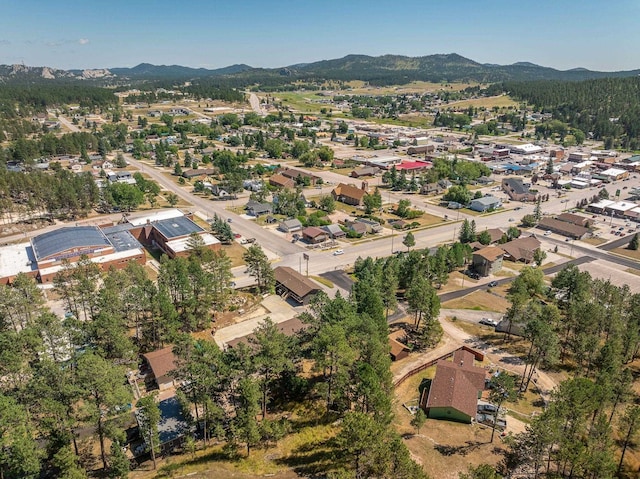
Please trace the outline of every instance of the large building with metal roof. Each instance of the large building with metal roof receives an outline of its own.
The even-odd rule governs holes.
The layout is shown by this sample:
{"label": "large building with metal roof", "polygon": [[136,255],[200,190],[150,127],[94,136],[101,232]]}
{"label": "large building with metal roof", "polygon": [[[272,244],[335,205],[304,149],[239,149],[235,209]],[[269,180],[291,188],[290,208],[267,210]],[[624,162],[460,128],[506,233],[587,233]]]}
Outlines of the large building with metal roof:
{"label": "large building with metal roof", "polygon": [[173,209],[160,211],[130,219],[120,224],[105,227],[91,226],[76,226],[64,227],[35,236],[29,242],[0,248],[0,283],[11,283],[18,273],[24,273],[35,278],[42,283],[50,283],[58,272],[68,263],[74,264],[84,255],[105,270],[112,268],[124,268],[131,260],[144,265],[146,261],[144,247],[160,249],[163,253],[172,258],[189,255],[189,238],[193,234],[200,236],[205,247],[215,250],[220,248],[220,241],[178,210]]}

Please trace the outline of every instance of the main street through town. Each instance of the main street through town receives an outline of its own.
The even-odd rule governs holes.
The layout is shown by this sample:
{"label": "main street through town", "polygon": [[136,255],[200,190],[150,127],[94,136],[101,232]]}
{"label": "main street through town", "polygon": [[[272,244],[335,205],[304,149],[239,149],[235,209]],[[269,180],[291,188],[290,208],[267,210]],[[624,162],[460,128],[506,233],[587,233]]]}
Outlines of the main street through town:
{"label": "main street through town", "polygon": [[[335,255],[333,250],[306,249],[301,243],[292,243],[287,236],[264,228],[227,209],[229,202],[215,201],[194,194],[171,179],[169,169],[161,169],[127,156],[128,161],[166,189],[173,192],[185,201],[194,205],[195,209],[211,219],[214,214],[231,221],[233,232],[255,239],[273,261],[276,266],[288,266],[303,273],[314,275],[346,268],[351,265],[360,257],[386,257],[397,251],[407,251],[402,242],[404,233],[382,235],[362,240],[344,247],[343,254]],[[395,203],[403,198],[410,199],[413,207],[440,217],[448,216],[448,220],[428,228],[413,231],[415,238],[415,248],[430,248],[456,240],[463,219],[473,219],[476,224],[476,230],[481,231],[487,228],[506,228],[517,224],[524,215],[533,213],[535,206],[531,204],[507,203],[504,210],[485,215],[472,215],[448,209],[429,203],[427,197],[384,191],[383,202]],[[550,250],[557,246],[571,252],[572,256],[588,256],[610,262],[617,266],[639,269],[638,263],[630,259],[623,258],[589,244],[575,242],[567,243],[564,238],[556,235],[545,236],[541,230],[533,228],[531,232],[536,233],[543,243],[543,248]],[[570,209],[579,201],[592,198],[599,190],[593,189],[567,191],[559,198],[557,191],[540,184],[537,187],[543,195],[549,193],[550,201],[543,203],[544,213],[558,213]],[[354,180],[333,172],[308,171],[334,185],[340,182],[353,182]],[[244,287],[253,283],[253,279],[246,274],[244,266],[233,270],[237,287]],[[600,226],[608,227],[610,218],[599,217]],[[625,183],[629,188],[640,183],[635,179]],[[609,189],[615,191],[620,185],[609,185]],[[368,182],[371,186],[377,184],[380,179]],[[325,194],[334,186],[322,189]],[[500,191],[494,193],[499,196],[504,196]],[[303,258],[304,253],[309,257],[308,261]]]}

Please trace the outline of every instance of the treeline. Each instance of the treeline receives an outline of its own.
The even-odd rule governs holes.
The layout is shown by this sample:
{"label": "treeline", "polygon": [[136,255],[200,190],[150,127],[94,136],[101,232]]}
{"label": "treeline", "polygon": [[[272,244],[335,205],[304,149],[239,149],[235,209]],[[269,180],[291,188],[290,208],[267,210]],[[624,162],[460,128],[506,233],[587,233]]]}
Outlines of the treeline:
{"label": "treeline", "polygon": [[[322,472],[384,478],[425,478],[421,468],[411,460],[409,452],[392,426],[392,386],[384,303],[379,292],[384,282],[357,281],[350,298],[331,299],[321,292],[302,318],[307,328],[291,338],[283,334],[268,318],[257,328],[250,342],[222,352],[214,342],[193,338],[189,333],[209,328],[212,313],[226,308],[233,293],[230,289],[230,262],[224,253],[212,253],[192,237],[189,259],[162,260],[157,283],[152,281],[143,267],[132,263],[126,269],[104,273],[88,259],[64,267],[54,280],[54,288],[73,317],[62,320],[43,307],[43,298],[34,281],[20,274],[12,286],[0,286],[0,375],[5,379],[0,387],[0,424],[2,449],[0,467],[5,478],[34,476],[46,472],[57,477],[86,477],[92,458],[83,453],[86,439],[77,434],[82,427],[93,427],[99,444],[102,466],[111,478],[127,477],[128,463],[123,453],[126,404],[132,400],[129,388],[124,385],[125,371],[119,364],[135,365],[138,354],[172,343],[178,360],[179,399],[186,415],[201,432],[206,446],[213,437],[226,443],[221,454],[229,460],[275,444],[286,434],[308,428],[311,421],[332,433],[313,443],[317,451],[324,450],[331,461],[319,460],[311,466]],[[267,258],[252,251],[245,258],[252,275],[272,278]],[[302,370],[302,362],[314,365],[310,375]]]}
{"label": "treeline", "polygon": [[0,150],[0,163],[6,163],[10,161],[23,164],[30,164],[34,159],[59,155],[80,155],[84,161],[89,161],[88,152],[97,152],[103,156],[114,149],[123,148],[127,137],[127,127],[123,124],[106,124],[100,131],[67,133],[59,136],[49,133],[33,139],[21,137],[10,143],[8,147]]}
{"label": "treeline", "polygon": [[161,262],[160,281],[153,282],[144,267],[131,262],[126,269],[102,273],[98,265],[85,258],[74,266],[66,264],[54,279],[54,289],[72,316],[63,320],[44,307],[44,299],[34,280],[20,274],[11,286],[0,285],[0,375],[3,379],[0,389],[0,472],[4,478],[35,477],[44,472],[56,477],[87,477],[87,468],[92,468],[92,457],[84,452],[78,432],[81,427],[94,428],[99,444],[102,463],[112,477],[127,478],[129,462],[121,449],[125,443],[124,428],[128,426],[127,404],[132,402],[131,389],[126,385],[124,363],[135,369],[139,353],[152,350],[177,339],[183,334],[208,327],[212,311],[226,308],[233,291],[229,288],[230,260],[226,255],[204,249],[195,238],[189,243],[193,253],[189,258]]}
{"label": "treeline", "polygon": [[545,287],[543,272],[536,268],[525,268],[512,284],[508,296],[512,304],[505,317],[510,324],[518,325],[528,345],[524,359],[526,368],[519,385],[524,392],[535,377],[537,368],[563,368],[572,372],[572,378],[562,382],[552,395],[552,399],[545,411],[528,425],[525,433],[517,435],[505,463],[506,473],[526,473],[531,477],[612,478],[623,470],[624,457],[616,461],[617,448],[622,456],[640,427],[640,398],[634,391],[634,376],[630,363],[639,357],[640,339],[640,295],[631,293],[627,285],[618,287],[605,280],[596,279],[572,265],[563,269],[552,281],[550,288]]}
{"label": "treeline", "polygon": [[510,82],[493,85],[486,90],[487,94],[492,95],[505,92],[519,101],[525,101],[539,111],[552,113],[554,118],[582,131],[586,135],[592,134],[595,139],[604,141],[606,148],[621,148],[634,150],[640,148],[640,78],[635,77],[627,78],[607,78],[577,82],[555,81]]}
{"label": "treeline", "polygon": [[[92,108],[96,107],[103,108],[117,106],[117,99],[111,90],[103,88],[79,85],[51,85],[38,84],[29,86],[21,86],[7,85],[0,87],[0,105],[9,105],[13,107],[13,116],[25,116],[21,109],[27,107],[30,111],[45,112],[49,108],[61,105],[78,104],[84,108]],[[1,112],[8,114],[8,110],[3,107]]]}
{"label": "treeline", "polygon": [[0,167],[0,218],[15,221],[14,216],[30,219],[34,217],[50,216],[57,217],[84,216],[97,204],[100,198],[100,193],[91,173],[76,174],[66,169],[57,170],[53,175],[37,171],[26,173],[8,171]]}

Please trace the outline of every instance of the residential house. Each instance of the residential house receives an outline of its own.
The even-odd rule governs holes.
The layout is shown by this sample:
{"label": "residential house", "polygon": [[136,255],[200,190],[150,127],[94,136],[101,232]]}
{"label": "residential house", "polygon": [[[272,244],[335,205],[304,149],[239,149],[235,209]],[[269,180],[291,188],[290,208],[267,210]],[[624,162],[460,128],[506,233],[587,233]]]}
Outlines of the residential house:
{"label": "residential house", "polygon": [[302,223],[297,219],[287,219],[289,220],[284,220],[279,223],[278,228],[281,232],[290,233],[301,231],[303,228]]}
{"label": "residential house", "polygon": [[350,176],[354,178],[359,178],[365,176],[374,176],[380,171],[379,168],[371,166],[367,166],[363,167],[357,168],[351,171]]}
{"label": "residential house", "polygon": [[483,212],[501,207],[502,204],[500,199],[492,196],[485,196],[477,199],[474,199],[470,202],[469,207],[472,211]]}
{"label": "residential house", "polygon": [[502,238],[505,233],[504,231],[498,228],[490,228],[486,230],[489,235],[490,235],[491,239],[491,243],[493,243],[497,242]]}
{"label": "residential house", "polygon": [[523,183],[522,179],[516,178],[504,178],[502,181],[502,188],[511,200],[517,201],[521,201],[525,202],[530,201],[532,202],[536,200],[536,194],[529,191],[529,187]]}
{"label": "residential house", "polygon": [[367,193],[367,186],[364,181],[361,189],[353,185],[349,185],[342,183],[332,190],[332,195],[335,200],[354,206],[359,206],[363,204],[364,197]]}
{"label": "residential house", "polygon": [[209,191],[210,190],[212,195],[218,198],[225,198],[229,199],[231,195],[224,189],[219,185],[215,184],[214,184],[209,187]]}
{"label": "residential house", "polygon": [[349,222],[351,223],[347,223],[347,228],[351,231],[358,235],[365,235],[369,230],[368,226],[366,224],[359,222]]}
{"label": "residential house", "polygon": [[170,346],[162,349],[150,352],[142,355],[152,374],[152,378],[160,391],[170,388],[175,383],[172,374],[177,368],[176,357],[173,352],[173,348]]}
{"label": "residential house", "polygon": [[420,402],[420,406],[425,410],[428,417],[434,419],[442,419],[466,423],[471,423],[472,419],[476,417],[477,409],[477,402],[484,388],[486,374],[484,369],[474,365],[474,353],[464,349],[459,349],[454,352],[452,360],[441,360],[437,363],[435,376],[428,389],[424,388]]}
{"label": "residential house", "polygon": [[293,179],[286,177],[281,174],[277,173],[269,177],[269,184],[277,188],[282,188],[293,189],[297,183]]}
{"label": "residential house", "polygon": [[216,170],[212,168],[203,169],[192,169],[184,170],[182,174],[183,177],[188,179],[203,176],[210,176],[216,174]]}
{"label": "residential house", "polygon": [[530,263],[533,259],[534,252],[541,247],[541,242],[534,236],[530,236],[526,237],[520,237],[503,244],[500,246],[505,252],[504,258],[516,262],[521,262]]}
{"label": "residential house", "polygon": [[487,276],[495,274],[501,270],[505,251],[500,248],[495,246],[488,246],[473,252],[472,259],[473,269],[482,276]]}
{"label": "residential house", "polygon": [[273,205],[269,203],[262,203],[252,200],[250,200],[245,207],[245,209],[250,216],[259,217],[263,215],[267,215],[272,214],[273,210]]}
{"label": "residential house", "polygon": [[367,233],[377,233],[381,232],[383,228],[378,222],[364,218],[356,218],[355,221],[366,225],[367,227]]}
{"label": "residential house", "polygon": [[331,225],[322,226],[322,229],[325,230],[331,239],[336,239],[341,238],[346,236],[346,234],[339,225],[335,224],[329,224]]}
{"label": "residential house", "polygon": [[297,183],[302,180],[306,185],[307,183],[313,187],[320,178],[320,177],[310,174],[304,171],[292,168],[285,168],[287,169],[282,169],[277,172],[281,175],[292,180]]}
{"label": "residential house", "polygon": [[[278,331],[288,337],[290,337],[307,328],[308,324],[302,322],[302,320],[298,317],[294,317],[294,318],[281,322],[275,324]],[[228,348],[235,348],[241,343],[250,347],[255,347],[255,343],[251,340],[256,337],[254,333],[250,333],[250,334],[231,340],[224,345]]]}
{"label": "residential house", "polygon": [[388,342],[389,342],[391,361],[397,361],[408,357],[410,350],[406,345],[399,341],[399,338],[407,336],[403,330],[398,330],[388,335]]}
{"label": "residential house", "polygon": [[304,241],[311,244],[315,244],[325,242],[328,238],[328,233],[324,230],[318,227],[310,226],[302,230],[302,237]]}
{"label": "residential house", "polygon": [[427,195],[436,195],[442,193],[444,189],[437,183],[427,183],[429,184],[424,184],[422,185],[420,190],[420,194]]}
{"label": "residential house", "polygon": [[275,283],[276,293],[286,298],[290,298],[301,304],[308,304],[313,296],[318,293],[321,289],[316,283],[289,267],[279,266],[274,269]]}

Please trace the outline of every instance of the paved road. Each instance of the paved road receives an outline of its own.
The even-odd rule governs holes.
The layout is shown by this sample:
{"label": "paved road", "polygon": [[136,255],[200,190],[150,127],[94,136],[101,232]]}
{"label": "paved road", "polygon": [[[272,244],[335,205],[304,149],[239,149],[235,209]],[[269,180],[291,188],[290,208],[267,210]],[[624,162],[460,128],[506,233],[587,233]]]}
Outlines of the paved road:
{"label": "paved road", "polygon": [[[487,283],[483,284],[477,285],[463,289],[440,294],[438,295],[440,299],[441,303],[462,297],[463,297],[475,291],[487,289]],[[595,261],[595,258],[588,256],[585,256],[572,260],[547,268],[543,269],[544,274],[547,275],[556,273],[570,264],[578,265]],[[501,279],[495,281],[497,285],[501,285],[509,283],[513,281],[516,277],[510,277]]]}
{"label": "paved road", "polygon": [[[617,264],[629,268],[640,270],[640,263],[635,260],[629,258],[625,258],[608,252],[608,251],[600,249],[596,247],[590,247],[583,245],[574,243],[572,247],[574,254],[576,254],[587,256],[591,256],[594,258]],[[565,241],[549,237],[545,237],[546,241],[559,246],[562,245],[567,246]]]}
{"label": "paved road", "polygon": [[284,239],[255,224],[253,221],[243,220],[240,216],[225,209],[226,202],[216,202],[196,195],[190,192],[176,184],[157,168],[135,159],[130,155],[126,155],[128,161],[161,185],[166,189],[173,192],[186,201],[192,204],[211,218],[216,214],[223,219],[232,221],[232,229],[243,236],[256,238],[256,243],[280,256],[295,254],[302,252],[303,248]]}
{"label": "paved road", "polygon": [[266,111],[261,107],[261,103],[259,97],[254,93],[250,93],[249,96],[249,102],[254,112],[262,116],[266,116]]}
{"label": "paved road", "polygon": [[625,236],[607,243],[598,246],[598,249],[609,251],[626,245],[630,242],[634,235],[634,234],[630,233]]}
{"label": "paved road", "polygon": [[78,132],[80,131],[79,127],[75,125],[71,122],[65,117],[61,115],[58,115],[57,119],[58,121],[72,132]]}
{"label": "paved road", "polygon": [[353,280],[342,270],[337,270],[333,271],[328,271],[319,275],[329,280],[337,286],[345,291],[350,292],[353,284]]}

